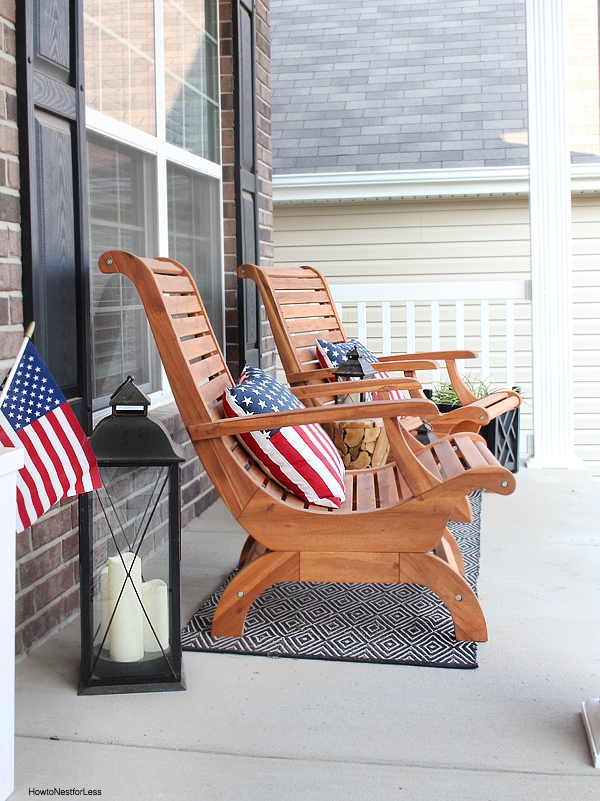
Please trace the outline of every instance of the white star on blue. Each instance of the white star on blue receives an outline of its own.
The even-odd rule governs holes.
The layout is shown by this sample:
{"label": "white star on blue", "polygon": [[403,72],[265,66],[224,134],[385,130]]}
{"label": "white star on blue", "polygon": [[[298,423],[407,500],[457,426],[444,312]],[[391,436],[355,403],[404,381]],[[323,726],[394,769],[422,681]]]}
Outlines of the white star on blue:
{"label": "white star on blue", "polygon": [[[290,390],[258,367],[246,366],[242,376],[242,383],[230,389],[229,393],[237,405],[243,408],[248,415],[265,413],[269,411],[282,411],[302,408],[303,404],[292,394]],[[266,433],[272,436],[280,429],[273,429]]]}
{"label": "white star on blue", "polygon": [[1,408],[3,413],[15,431],[20,429],[66,402],[65,398],[32,343],[28,342],[14,377],[11,383]]}

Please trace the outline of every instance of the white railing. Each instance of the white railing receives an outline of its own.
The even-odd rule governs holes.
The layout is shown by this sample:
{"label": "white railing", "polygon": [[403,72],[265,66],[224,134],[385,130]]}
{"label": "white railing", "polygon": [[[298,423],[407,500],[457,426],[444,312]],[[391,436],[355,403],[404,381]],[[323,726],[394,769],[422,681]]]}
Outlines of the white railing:
{"label": "white railing", "polygon": [[[515,382],[515,357],[516,351],[515,304],[530,300],[530,281],[456,282],[437,283],[350,284],[330,286],[337,307],[345,323],[351,316],[356,327],[358,339],[369,347],[369,339],[377,338],[379,347],[374,350],[385,356],[393,353],[393,324],[398,327],[399,313],[404,334],[405,352],[440,350],[442,341],[440,308],[454,307],[452,323],[453,330],[452,343],[448,345],[448,337],[444,335],[444,349],[476,349],[480,356],[479,371],[486,381],[491,374],[491,333],[490,304],[503,306],[502,320],[494,319],[494,337],[501,328],[502,344],[502,357],[505,362],[505,386],[512,387]],[[477,322],[469,328],[476,331],[474,335],[466,335],[465,306],[478,307]]]}

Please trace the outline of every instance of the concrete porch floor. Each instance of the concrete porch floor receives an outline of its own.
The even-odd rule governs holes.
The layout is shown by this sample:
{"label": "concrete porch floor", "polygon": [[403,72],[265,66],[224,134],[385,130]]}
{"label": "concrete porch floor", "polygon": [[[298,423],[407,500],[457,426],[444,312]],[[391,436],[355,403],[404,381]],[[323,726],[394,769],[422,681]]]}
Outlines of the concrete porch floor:
{"label": "concrete porch floor", "polygon": [[[184,653],[187,692],[78,697],[79,623],[72,624],[17,665],[16,777],[14,801],[25,801],[45,789],[100,790],[103,800],[252,801],[367,799],[422,801],[597,800],[600,796],[600,770],[594,769],[580,713],[581,701],[600,696],[600,490],[586,471],[522,470],[512,497],[485,496],[482,517],[482,550],[479,592],[488,625],[490,642],[479,645],[479,669],[469,671],[196,653]],[[219,502],[185,531],[182,567],[183,617],[185,621],[235,565],[244,535]]]}

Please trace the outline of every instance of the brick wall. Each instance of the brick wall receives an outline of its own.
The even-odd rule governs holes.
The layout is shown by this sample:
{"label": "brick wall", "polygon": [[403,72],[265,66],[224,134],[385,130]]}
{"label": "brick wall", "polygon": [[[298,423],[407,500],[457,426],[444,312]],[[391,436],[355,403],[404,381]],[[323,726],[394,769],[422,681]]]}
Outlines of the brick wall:
{"label": "brick wall", "polygon": [[23,338],[23,320],[20,260],[21,251],[20,228],[19,173],[16,97],[15,30],[15,0],[0,0],[0,379],[4,377],[10,368]]}

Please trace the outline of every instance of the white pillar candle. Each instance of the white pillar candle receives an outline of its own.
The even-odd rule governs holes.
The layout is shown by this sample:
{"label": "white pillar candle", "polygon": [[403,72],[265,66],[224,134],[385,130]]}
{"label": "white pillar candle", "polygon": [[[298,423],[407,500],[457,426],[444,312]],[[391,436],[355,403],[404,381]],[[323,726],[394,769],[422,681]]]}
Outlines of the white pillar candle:
{"label": "white pillar candle", "polygon": [[[144,615],[140,601],[142,597],[141,560],[130,552],[108,558],[108,584],[110,607],[115,610],[109,633],[110,659],[121,662],[131,662],[141,660],[144,655],[143,620]],[[126,581],[126,570],[130,570],[131,574]]]}
{"label": "white pillar candle", "polygon": [[[109,570],[107,565],[102,570],[100,574],[100,626],[98,636],[98,644],[101,644],[104,639],[112,611],[110,603],[108,583],[108,574]],[[108,648],[108,637],[104,643],[104,648]]]}
{"label": "white pillar candle", "polygon": [[149,652],[159,652],[162,648],[165,652],[169,646],[169,613],[168,590],[166,583],[159,579],[154,579],[142,584],[142,595],[144,608],[154,628],[154,633],[145,615],[143,620],[144,636],[144,651]]}

